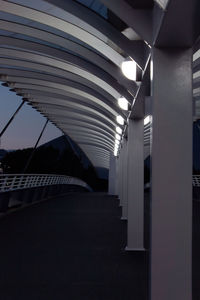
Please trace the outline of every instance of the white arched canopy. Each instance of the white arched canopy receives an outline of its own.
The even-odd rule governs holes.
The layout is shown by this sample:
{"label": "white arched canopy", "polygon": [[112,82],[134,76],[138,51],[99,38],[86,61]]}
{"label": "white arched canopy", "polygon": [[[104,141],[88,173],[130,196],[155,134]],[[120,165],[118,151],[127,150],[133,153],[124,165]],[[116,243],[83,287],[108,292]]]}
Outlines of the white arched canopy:
{"label": "white arched canopy", "polygon": [[[192,121],[200,118],[200,7],[199,0],[36,0],[0,0],[0,80],[14,92],[69,136],[81,147],[95,167],[109,168],[109,185],[113,187],[114,195],[118,195],[122,209],[122,219],[127,219],[127,251],[144,251],[144,216],[149,214],[150,232],[150,270],[151,276],[149,292],[150,299],[175,300],[192,300],[192,171]],[[150,205],[144,205],[144,187],[144,160],[150,153]],[[112,156],[113,151],[117,159]],[[143,120],[148,116],[148,121]]]}
{"label": "white arched canopy", "polygon": [[[147,46],[142,40],[133,42],[130,38],[123,34],[121,29],[115,26],[108,17],[103,15],[98,11],[92,11],[89,7],[82,5],[77,1],[52,1],[38,0],[34,1],[16,0],[7,1],[0,0],[0,78],[10,89],[23,97],[30,105],[41,113],[66,134],[70,136],[85,152],[88,157],[95,166],[108,168],[110,154],[115,150],[116,127],[119,127],[119,138],[125,133],[129,112],[121,109],[118,104],[118,99],[122,97],[126,98],[130,109],[138,90],[139,82],[127,79],[122,73],[121,64],[128,58],[136,61],[139,74],[144,70],[146,63]],[[117,124],[117,116],[121,116],[125,124]]]}

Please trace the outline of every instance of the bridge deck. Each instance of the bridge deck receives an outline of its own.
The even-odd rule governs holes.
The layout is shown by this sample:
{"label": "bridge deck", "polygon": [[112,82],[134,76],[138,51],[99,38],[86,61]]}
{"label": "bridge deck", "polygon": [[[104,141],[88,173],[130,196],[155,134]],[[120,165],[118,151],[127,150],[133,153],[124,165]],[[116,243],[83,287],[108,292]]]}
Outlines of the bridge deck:
{"label": "bridge deck", "polygon": [[55,299],[62,300],[66,299],[73,300],[146,300],[147,296],[148,277],[147,262],[147,253],[128,253],[123,250],[126,245],[126,222],[120,220],[121,212],[116,198],[96,193],[77,193],[38,204],[24,210],[18,211],[0,220],[0,239],[1,243],[0,252],[0,300],[16,300],[20,299],[38,300]]}

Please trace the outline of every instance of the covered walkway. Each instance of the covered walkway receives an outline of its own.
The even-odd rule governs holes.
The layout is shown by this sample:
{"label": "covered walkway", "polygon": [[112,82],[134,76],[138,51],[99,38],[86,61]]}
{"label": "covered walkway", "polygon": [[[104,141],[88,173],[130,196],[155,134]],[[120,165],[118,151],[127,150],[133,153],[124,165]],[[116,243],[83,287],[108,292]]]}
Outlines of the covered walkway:
{"label": "covered walkway", "polygon": [[[198,205],[192,213],[192,151],[193,121],[200,119],[200,5],[198,0],[103,0],[99,1],[67,0],[0,0],[0,81],[22,99],[22,103],[28,103],[75,141],[85,153],[95,167],[109,169],[109,194],[118,196],[122,209],[122,221],[116,199],[103,195],[86,194],[41,204],[2,221],[0,240],[3,246],[0,250],[2,291],[0,295],[4,299],[59,299],[103,299],[144,300],[148,293],[150,300],[200,300],[198,275],[199,213]],[[150,197],[151,215],[144,212],[144,159],[150,156]],[[144,242],[145,226],[149,230],[150,252]],[[148,271],[146,257],[149,252],[150,275],[147,283]],[[192,231],[193,213],[196,224]],[[192,268],[192,250],[194,255]],[[148,227],[146,220],[150,220]]]}
{"label": "covered walkway", "polygon": [[126,243],[126,222],[121,220],[121,210],[117,198],[98,193],[73,193],[69,195],[39,203],[23,210],[19,210],[0,220],[0,238],[1,242],[0,253],[0,300],[26,299],[33,300],[56,300],[70,299],[77,300],[124,300],[135,299],[146,300],[148,284],[148,266],[147,262],[148,252],[128,252],[124,250]]}

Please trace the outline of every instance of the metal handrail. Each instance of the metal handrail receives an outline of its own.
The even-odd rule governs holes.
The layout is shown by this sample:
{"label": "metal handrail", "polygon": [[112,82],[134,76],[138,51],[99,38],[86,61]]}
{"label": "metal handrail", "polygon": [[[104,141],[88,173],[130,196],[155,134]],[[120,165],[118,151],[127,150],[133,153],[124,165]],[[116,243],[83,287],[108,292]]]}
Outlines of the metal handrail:
{"label": "metal handrail", "polygon": [[81,180],[77,178],[72,177],[63,175],[38,174],[37,174],[0,174],[0,192],[11,191],[30,188],[35,187],[39,187],[53,185],[61,185],[68,184],[81,186],[89,190],[91,190],[91,189],[88,184]]}

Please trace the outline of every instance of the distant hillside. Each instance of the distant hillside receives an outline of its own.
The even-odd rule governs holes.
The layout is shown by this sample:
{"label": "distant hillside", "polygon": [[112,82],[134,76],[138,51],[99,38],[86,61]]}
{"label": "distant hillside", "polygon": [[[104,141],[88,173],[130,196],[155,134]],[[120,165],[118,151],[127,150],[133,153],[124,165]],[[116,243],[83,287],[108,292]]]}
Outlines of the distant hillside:
{"label": "distant hillside", "polygon": [[70,143],[67,140],[64,135],[62,136],[61,136],[50,141],[44,144],[43,144],[37,148],[45,147],[46,147],[46,148],[50,146],[56,149],[56,151],[57,149],[60,155],[65,149],[71,149]]}
{"label": "distant hillside", "polygon": [[[67,175],[79,178],[83,180],[89,184],[93,189],[98,189],[102,187],[102,183],[99,180],[95,169],[90,161],[84,153],[76,143],[72,141],[69,137],[63,135],[42,145],[37,148],[27,169],[26,168],[26,173],[45,174],[60,174]],[[5,156],[2,159],[2,167],[4,173],[23,173],[28,160],[34,148],[26,148],[28,149],[16,150],[11,152],[7,152]],[[3,150],[2,154],[6,153]]]}
{"label": "distant hillside", "polygon": [[63,135],[46,143],[40,146],[39,148],[43,147],[47,147],[51,146],[52,147],[58,151],[60,156],[66,149],[67,149],[73,152],[80,160],[84,168],[89,168],[87,167],[92,166],[92,164],[88,158],[82,150],[71,138],[66,135]]}
{"label": "distant hillside", "polygon": [[[98,190],[102,190],[106,191],[108,182],[108,169],[102,168],[95,168],[90,161],[86,155],[82,150],[71,138],[66,135],[60,137],[50,141],[40,146],[39,149],[53,149],[56,151],[60,161],[62,161],[62,167],[60,166],[59,174],[63,174],[63,170],[68,170],[67,173],[76,176],[77,172],[78,172],[78,176],[88,182],[94,189]],[[66,163],[66,167],[62,168]],[[77,171],[79,170],[81,165],[81,170]],[[76,158],[75,160],[74,155]]]}
{"label": "distant hillside", "polygon": [[91,161],[89,159],[79,146],[69,137],[66,134],[65,137],[70,144],[76,155],[80,158],[82,163],[86,168],[90,166],[91,165],[92,165]]}

